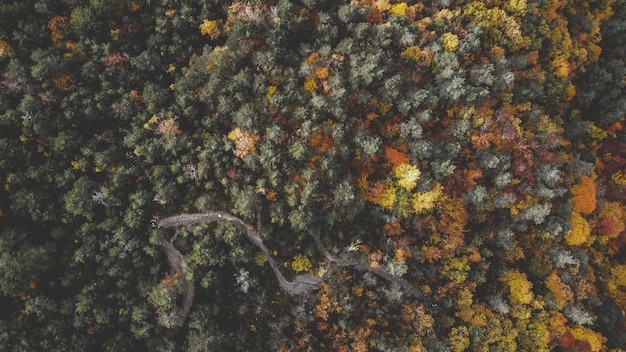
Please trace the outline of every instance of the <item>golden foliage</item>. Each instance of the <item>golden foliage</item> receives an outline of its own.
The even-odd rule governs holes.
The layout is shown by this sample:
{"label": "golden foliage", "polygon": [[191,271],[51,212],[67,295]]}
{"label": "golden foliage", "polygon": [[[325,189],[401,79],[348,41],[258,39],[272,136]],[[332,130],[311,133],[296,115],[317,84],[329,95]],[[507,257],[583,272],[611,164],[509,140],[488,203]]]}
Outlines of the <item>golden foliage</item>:
{"label": "golden foliage", "polygon": [[443,187],[437,183],[434,188],[430,191],[426,192],[417,192],[413,197],[412,203],[413,211],[418,214],[428,211],[433,209],[437,200],[443,195],[442,191]]}
{"label": "golden foliage", "polygon": [[441,254],[440,250],[436,247],[432,246],[422,246],[421,249],[422,257],[422,261],[427,260],[427,261],[432,264],[434,260],[435,261],[441,259]]}
{"label": "golden foliage", "polygon": [[571,223],[572,229],[565,237],[567,244],[572,245],[581,245],[585,244],[588,240],[591,232],[591,228],[587,221],[577,212],[573,212],[571,216]]}
{"label": "golden foliage", "polygon": [[410,46],[405,49],[401,54],[401,58],[412,61],[417,62],[419,62],[420,58],[422,52],[419,46],[415,45],[416,46]]}
{"label": "golden foliage", "polygon": [[306,80],[304,84],[304,89],[306,92],[311,94],[316,92],[318,88],[318,86],[316,81],[314,78],[310,78]]}
{"label": "golden foliage", "polygon": [[402,17],[406,16],[409,7],[406,3],[402,2],[397,4],[390,6],[392,7],[388,10],[390,14],[394,14]]}
{"label": "golden foliage", "polygon": [[618,264],[610,269],[610,274],[607,280],[606,284],[609,295],[622,309],[626,309],[626,290],[623,288],[626,287],[626,264]]}
{"label": "golden foliage", "polygon": [[320,284],[320,289],[317,295],[319,302],[313,310],[314,315],[323,320],[327,321],[329,317],[331,312],[335,309],[337,305],[333,298],[330,295],[330,288],[328,284],[322,281]]}
{"label": "golden foliage", "polygon": [[311,135],[309,142],[310,146],[315,149],[319,151],[324,152],[329,150],[333,147],[334,143],[331,137],[319,131],[314,131]]}
{"label": "golden foliage", "polygon": [[293,259],[293,263],[292,261],[291,268],[296,272],[300,272],[305,271],[309,272],[312,268],[312,264],[309,259],[309,258],[304,255],[300,254],[297,254]]}
{"label": "golden foliage", "polygon": [[526,12],[527,8],[527,4],[526,0],[509,0],[509,1],[505,3],[505,9],[515,15],[519,16],[523,16]]}
{"label": "golden foliage", "polygon": [[444,50],[451,52],[455,52],[457,49],[459,44],[459,40],[458,36],[449,32],[442,34],[442,43]]}
{"label": "golden foliage", "polygon": [[395,187],[386,187],[385,189],[378,200],[377,199],[377,204],[384,208],[388,209],[392,209],[397,199],[397,188]]}
{"label": "golden foliage", "polygon": [[411,258],[412,254],[412,252],[406,250],[401,248],[399,248],[395,250],[394,255],[394,259],[398,260],[399,261],[405,261],[410,258]]}
{"label": "golden foliage", "polygon": [[604,344],[607,340],[602,334],[594,331],[590,329],[583,326],[577,326],[571,329],[572,336],[577,340],[586,342],[590,345],[591,351],[596,352],[601,352],[604,348]]}
{"label": "golden foliage", "polygon": [[200,29],[201,34],[207,36],[211,39],[214,40],[218,38],[222,33],[221,28],[220,30],[222,20],[209,20],[205,19],[202,24],[200,24],[198,28]]}
{"label": "golden foliage", "polygon": [[570,73],[570,66],[568,60],[563,57],[556,57],[551,63],[551,67],[555,75],[560,78],[568,78]]}
{"label": "golden foliage", "polygon": [[501,279],[503,281],[509,286],[510,290],[510,294],[512,303],[517,304],[529,304],[533,300],[534,296],[532,289],[533,285],[527,278],[526,274],[520,272],[516,270],[510,270],[505,273]]}
{"label": "golden foliage", "polygon": [[233,151],[234,155],[238,157],[243,158],[247,155],[256,151],[256,144],[260,138],[259,135],[246,132],[237,127],[228,134],[227,138],[235,143],[235,150]]}
{"label": "golden foliage", "polygon": [[443,269],[440,274],[453,282],[459,284],[464,282],[467,278],[469,273],[470,267],[468,263],[467,258],[463,257],[459,258],[454,257],[444,263]]}
{"label": "golden foliage", "polygon": [[12,50],[12,49],[9,44],[5,41],[4,40],[0,40],[0,57],[2,57],[9,54]]}
{"label": "golden foliage", "polygon": [[394,168],[394,174],[397,179],[398,185],[408,191],[410,191],[416,186],[421,174],[420,170],[415,166],[407,163],[403,163]]}
{"label": "golden foliage", "polygon": [[450,331],[449,336],[449,347],[451,351],[457,352],[466,351],[470,344],[469,333],[468,328],[464,326],[455,327]]}

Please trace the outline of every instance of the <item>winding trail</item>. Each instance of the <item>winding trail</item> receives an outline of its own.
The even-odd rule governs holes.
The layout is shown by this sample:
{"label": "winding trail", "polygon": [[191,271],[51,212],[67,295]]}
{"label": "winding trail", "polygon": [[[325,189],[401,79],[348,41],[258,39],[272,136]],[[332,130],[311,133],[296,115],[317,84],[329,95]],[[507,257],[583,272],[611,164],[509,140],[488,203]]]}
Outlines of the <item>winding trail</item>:
{"label": "winding trail", "polygon": [[[257,229],[235,216],[226,212],[217,211],[213,212],[176,215],[158,220],[156,224],[159,228],[177,228],[183,226],[189,226],[200,223],[209,223],[221,221],[235,222],[245,228],[247,239],[265,254],[282,290],[293,295],[306,295],[315,290],[319,289],[322,281],[322,277],[305,274],[296,276],[293,281],[285,279],[259,235],[261,227],[260,217],[257,218]],[[374,268],[354,262],[336,259],[323,245],[320,239],[320,231],[317,231],[313,236],[318,249],[330,264],[334,263],[340,267],[351,268],[363,272],[369,272],[391,282],[395,282],[418,300],[431,301],[429,297],[406,280],[392,274],[383,268]],[[195,289],[192,280],[185,277],[187,265],[183,255],[173,245],[176,235],[170,240],[161,242],[172,272],[186,279],[181,310],[177,320],[179,326],[185,321],[190,311],[193,301]]]}

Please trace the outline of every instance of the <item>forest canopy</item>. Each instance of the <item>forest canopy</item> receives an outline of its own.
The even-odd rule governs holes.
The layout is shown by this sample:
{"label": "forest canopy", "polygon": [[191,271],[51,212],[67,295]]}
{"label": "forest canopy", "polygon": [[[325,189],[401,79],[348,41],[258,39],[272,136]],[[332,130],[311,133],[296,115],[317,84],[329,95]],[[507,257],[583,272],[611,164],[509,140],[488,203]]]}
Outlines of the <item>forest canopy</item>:
{"label": "forest canopy", "polygon": [[7,0],[0,6],[0,345],[11,351],[619,351],[626,348],[626,58],[626,5],[623,0],[494,0],[490,1],[304,0]]}

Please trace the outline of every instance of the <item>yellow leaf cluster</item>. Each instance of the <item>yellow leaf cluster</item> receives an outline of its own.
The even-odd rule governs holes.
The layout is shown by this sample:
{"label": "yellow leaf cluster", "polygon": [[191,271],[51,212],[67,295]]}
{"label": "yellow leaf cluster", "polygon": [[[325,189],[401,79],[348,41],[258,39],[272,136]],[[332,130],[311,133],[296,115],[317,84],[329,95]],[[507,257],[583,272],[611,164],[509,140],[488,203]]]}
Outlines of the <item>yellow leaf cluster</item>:
{"label": "yellow leaf cluster", "polygon": [[437,12],[433,17],[435,20],[442,19],[449,21],[451,21],[454,17],[458,15],[458,10],[455,10],[454,12],[447,8],[444,8]]}
{"label": "yellow leaf cluster", "polygon": [[132,2],[128,5],[130,11],[134,12],[138,11],[141,7],[139,4],[134,1],[130,1]]}
{"label": "yellow leaf cluster", "polygon": [[418,214],[428,211],[433,209],[436,201],[442,196],[442,189],[441,185],[437,184],[431,191],[425,192],[418,192],[414,195],[412,204],[414,212]]}
{"label": "yellow leaf cluster", "polygon": [[459,44],[459,40],[458,36],[452,33],[448,32],[442,35],[442,43],[444,50],[451,52],[455,52],[457,49]]}
{"label": "yellow leaf cluster", "polygon": [[254,153],[256,150],[256,144],[260,138],[258,135],[242,131],[241,129],[237,127],[228,134],[227,138],[235,143],[235,149],[233,152],[235,156],[242,158],[251,153]]}
{"label": "yellow leaf cluster", "polygon": [[0,57],[2,57],[10,53],[12,50],[10,46],[6,41],[0,40]]}
{"label": "yellow leaf cluster", "polygon": [[268,86],[266,96],[267,101],[270,102],[271,102],[272,97],[275,92],[276,92],[277,88],[276,86],[272,85],[273,86]]}
{"label": "yellow leaf cluster", "polygon": [[470,268],[466,257],[458,258],[455,257],[446,262],[441,273],[443,276],[449,279],[453,282],[458,284],[462,283],[467,279]]}
{"label": "yellow leaf cluster", "polygon": [[304,84],[304,90],[309,93],[314,93],[317,91],[318,87],[317,83],[314,78],[310,78],[306,80]]}
{"label": "yellow leaf cluster", "polygon": [[416,185],[420,177],[421,173],[419,169],[415,166],[407,163],[403,163],[394,168],[394,173],[397,180],[398,185],[410,192]]}
{"label": "yellow leaf cluster", "polygon": [[202,24],[200,24],[198,28],[199,28],[202,35],[207,35],[210,39],[214,40],[218,38],[222,33],[221,29],[220,28],[221,24],[221,20],[207,20],[205,19]]}
{"label": "yellow leaf cluster", "polygon": [[516,270],[508,270],[504,275],[502,279],[509,286],[510,290],[511,299],[512,303],[528,304],[532,301],[534,296],[532,290],[532,284],[527,278],[526,274],[520,272]]}
{"label": "yellow leaf cluster", "polygon": [[396,191],[398,190],[394,187],[387,187],[380,197],[380,198],[377,203],[379,205],[382,207],[387,209],[391,209],[395,203],[397,198]]}
{"label": "yellow leaf cluster", "polygon": [[527,4],[526,0],[509,0],[505,5],[505,9],[515,15],[519,16],[523,16],[526,12],[527,8]]}
{"label": "yellow leaf cluster", "polygon": [[449,347],[451,351],[458,352],[464,351],[468,348],[470,344],[469,333],[468,328],[464,326],[459,327],[453,327],[449,335]]}
{"label": "yellow leaf cluster", "polygon": [[409,7],[408,6],[406,3],[402,2],[391,6],[389,13],[404,17],[406,14]]}
{"label": "yellow leaf cluster", "polygon": [[585,219],[577,212],[573,212],[571,216],[571,223],[572,229],[565,237],[567,244],[572,245],[582,245],[586,243],[588,239],[591,232],[591,227]]}
{"label": "yellow leaf cluster", "polygon": [[626,264],[621,265],[619,264],[611,268],[609,277],[606,283],[610,298],[611,296],[621,308],[626,307],[626,292],[624,292],[623,287],[626,287]]}
{"label": "yellow leaf cluster", "polygon": [[583,326],[576,326],[575,328],[571,329],[571,333],[573,337],[577,340],[582,341],[586,341],[591,346],[591,351],[596,352],[603,350],[604,343],[608,340],[601,334]]}
{"label": "yellow leaf cluster", "polygon": [[557,77],[562,78],[567,78],[569,75],[570,71],[570,67],[569,63],[563,56],[555,58],[551,63],[551,66],[554,73]]}
{"label": "yellow leaf cluster", "polygon": [[505,11],[498,7],[488,8],[483,1],[473,1],[465,6],[463,11],[463,15],[471,18],[478,26],[486,28],[493,27],[500,27],[504,25],[504,20],[508,17]]}
{"label": "yellow leaf cluster", "polygon": [[611,175],[611,180],[614,184],[619,185],[626,185],[626,172],[620,171],[616,172]]}
{"label": "yellow leaf cluster", "polygon": [[421,51],[420,47],[416,45],[412,46],[410,46],[405,49],[401,54],[401,58],[412,61],[417,62],[419,62]]}
{"label": "yellow leaf cluster", "polygon": [[294,257],[293,263],[292,261],[291,267],[295,272],[310,271],[312,268],[312,264],[309,259],[305,255],[299,254]]}
{"label": "yellow leaf cluster", "polygon": [[374,6],[378,11],[383,12],[389,10],[391,7],[388,0],[376,0],[374,4]]}
{"label": "yellow leaf cluster", "polygon": [[85,171],[85,167],[78,162],[79,161],[71,161],[71,164],[74,170]]}

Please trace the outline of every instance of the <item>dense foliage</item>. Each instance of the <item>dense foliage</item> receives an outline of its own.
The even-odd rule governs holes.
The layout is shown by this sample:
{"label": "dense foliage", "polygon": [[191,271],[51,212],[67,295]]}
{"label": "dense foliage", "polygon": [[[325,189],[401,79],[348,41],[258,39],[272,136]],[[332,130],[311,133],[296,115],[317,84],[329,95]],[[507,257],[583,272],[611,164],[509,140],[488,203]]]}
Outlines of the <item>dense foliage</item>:
{"label": "dense foliage", "polygon": [[[440,0],[436,1],[352,0],[184,0],[10,0],[0,5],[0,345],[11,351],[467,351],[617,351],[626,347],[626,130],[626,6],[623,0]],[[185,226],[159,226],[161,219],[185,213],[205,214]],[[315,289],[298,294],[287,285],[307,276]]]}

